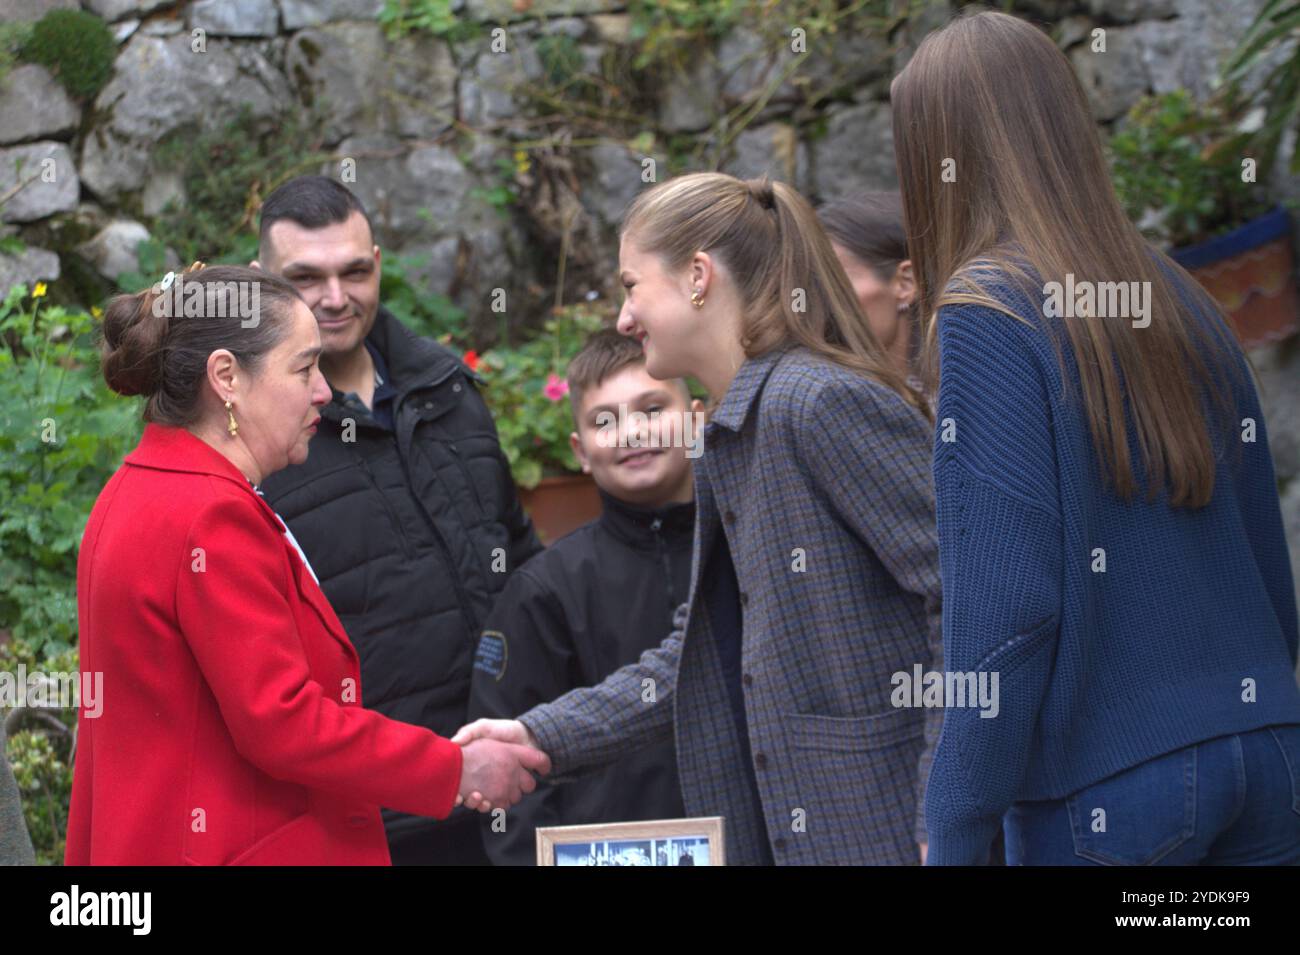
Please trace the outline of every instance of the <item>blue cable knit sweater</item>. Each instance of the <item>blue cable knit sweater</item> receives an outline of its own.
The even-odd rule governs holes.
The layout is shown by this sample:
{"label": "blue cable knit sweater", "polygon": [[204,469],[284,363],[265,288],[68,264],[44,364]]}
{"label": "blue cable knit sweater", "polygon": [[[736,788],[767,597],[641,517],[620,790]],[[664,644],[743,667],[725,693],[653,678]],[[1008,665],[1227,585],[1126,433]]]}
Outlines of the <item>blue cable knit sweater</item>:
{"label": "blue cable knit sweater", "polygon": [[[939,313],[940,374],[934,462],[943,587],[943,634],[947,672],[996,671],[999,675],[997,716],[983,719],[975,706],[947,709],[925,799],[930,864],[974,864],[983,861],[1005,811],[1017,800],[1057,799],[1159,755],[1207,739],[1281,723],[1300,723],[1300,692],[1296,684],[1297,610],[1273,467],[1259,403],[1241,352],[1234,350],[1240,376],[1232,388],[1238,421],[1255,420],[1254,442],[1241,439],[1245,430],[1218,429],[1215,489],[1208,507],[1171,509],[1166,493],[1148,504],[1139,471],[1139,494],[1126,503],[1105,489],[1081,407],[1062,395],[1062,373],[1040,311],[1003,278],[989,289],[1030,323],[1029,327],[994,309],[972,306],[945,307]],[[1062,342],[1072,398],[1081,392],[1072,351]]]}

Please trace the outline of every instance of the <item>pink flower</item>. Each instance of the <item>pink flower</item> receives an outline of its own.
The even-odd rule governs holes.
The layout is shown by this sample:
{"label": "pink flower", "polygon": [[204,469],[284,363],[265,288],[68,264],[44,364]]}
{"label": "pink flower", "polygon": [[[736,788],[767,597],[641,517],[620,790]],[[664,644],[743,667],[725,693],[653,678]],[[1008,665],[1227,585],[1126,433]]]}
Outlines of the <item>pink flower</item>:
{"label": "pink flower", "polygon": [[543,391],[545,395],[550,401],[559,401],[569,394],[569,389],[567,380],[559,378],[556,374],[550,373]]}

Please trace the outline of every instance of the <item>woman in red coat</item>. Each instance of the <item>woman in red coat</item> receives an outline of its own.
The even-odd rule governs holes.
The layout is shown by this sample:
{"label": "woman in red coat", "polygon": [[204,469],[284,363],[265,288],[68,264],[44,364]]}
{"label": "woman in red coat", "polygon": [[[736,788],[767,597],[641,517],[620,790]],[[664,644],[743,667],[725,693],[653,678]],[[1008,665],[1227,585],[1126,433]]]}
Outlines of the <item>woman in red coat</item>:
{"label": "woman in red coat", "polygon": [[81,712],[66,852],[67,864],[390,864],[379,807],[442,818],[471,793],[495,805],[511,805],[536,786],[530,771],[548,772],[546,756],[519,745],[476,750],[362,708],[358,656],[285,526],[255,490],[266,474],[304,460],[320,407],[331,394],[316,364],[320,346],[316,321],[290,284],[253,269],[216,267],[170,277],[152,290],[115,299],[104,316],[103,373],[118,393],[147,395],[145,433],[96,501],[83,538],[78,568],[81,669],[103,674],[104,704],[97,719]]}

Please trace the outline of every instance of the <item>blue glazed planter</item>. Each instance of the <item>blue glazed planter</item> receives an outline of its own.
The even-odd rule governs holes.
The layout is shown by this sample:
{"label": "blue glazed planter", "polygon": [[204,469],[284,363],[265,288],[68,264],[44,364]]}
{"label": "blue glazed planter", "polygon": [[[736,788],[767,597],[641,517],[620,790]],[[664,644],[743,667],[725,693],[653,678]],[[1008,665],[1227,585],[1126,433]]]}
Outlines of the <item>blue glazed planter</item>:
{"label": "blue glazed planter", "polygon": [[1285,338],[1300,329],[1300,307],[1297,303],[1291,220],[1288,211],[1280,206],[1229,233],[1193,246],[1171,250],[1170,257],[1189,271],[1210,293],[1224,309],[1242,345],[1248,348]]}
{"label": "blue glazed planter", "polygon": [[1229,233],[1192,246],[1171,250],[1170,257],[1189,271],[1219,262],[1291,234],[1291,222],[1289,214],[1285,208],[1279,206]]}

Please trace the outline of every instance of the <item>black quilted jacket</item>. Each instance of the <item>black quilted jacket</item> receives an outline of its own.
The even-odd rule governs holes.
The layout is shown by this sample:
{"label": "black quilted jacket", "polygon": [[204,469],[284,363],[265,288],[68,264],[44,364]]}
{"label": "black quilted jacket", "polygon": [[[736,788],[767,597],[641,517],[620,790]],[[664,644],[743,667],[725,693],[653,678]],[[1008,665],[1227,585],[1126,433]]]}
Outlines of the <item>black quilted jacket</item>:
{"label": "black quilted jacket", "polygon": [[[448,349],[412,333],[381,306],[369,339],[384,357],[394,389],[394,432],[380,427],[360,405],[347,404],[336,389],[311,442],[308,460],[268,477],[260,490],[300,543],[361,659],[363,706],[450,737],[465,721],[474,647],[483,621],[512,571],[541,547],[521,506],[490,414],[474,383],[483,381]],[[448,825],[383,811],[389,838],[408,838],[424,827]]]}

